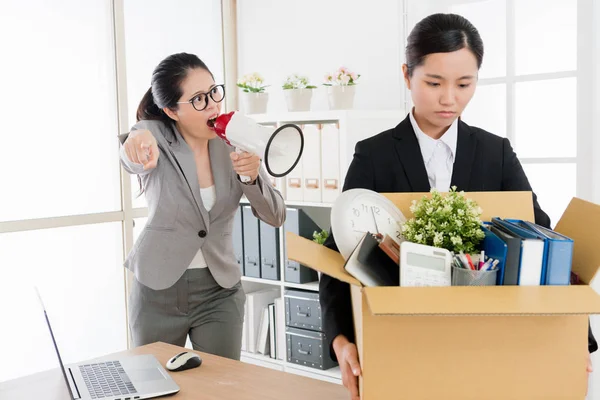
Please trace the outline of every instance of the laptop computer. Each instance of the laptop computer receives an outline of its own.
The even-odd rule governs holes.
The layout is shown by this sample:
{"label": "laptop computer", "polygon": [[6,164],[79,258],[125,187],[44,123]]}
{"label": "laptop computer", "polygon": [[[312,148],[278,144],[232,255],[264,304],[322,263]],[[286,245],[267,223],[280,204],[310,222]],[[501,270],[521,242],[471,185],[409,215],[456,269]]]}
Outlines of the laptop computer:
{"label": "laptop computer", "polygon": [[46,310],[40,295],[36,288],[39,301],[44,313],[46,321],[69,393],[71,400],[90,400],[94,399],[111,400],[132,400],[153,398],[177,393],[180,389],[153,355],[145,355],[117,357],[109,361],[97,362],[92,363],[86,362],[64,365],[56,342]]}

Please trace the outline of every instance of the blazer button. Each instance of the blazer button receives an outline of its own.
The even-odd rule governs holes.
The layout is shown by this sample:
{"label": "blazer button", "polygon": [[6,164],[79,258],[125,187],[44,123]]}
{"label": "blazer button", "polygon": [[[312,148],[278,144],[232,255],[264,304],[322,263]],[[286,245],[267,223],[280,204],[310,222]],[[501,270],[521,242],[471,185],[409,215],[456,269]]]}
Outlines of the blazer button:
{"label": "blazer button", "polygon": [[201,230],[198,232],[198,236],[202,238],[206,237],[207,233],[205,230]]}

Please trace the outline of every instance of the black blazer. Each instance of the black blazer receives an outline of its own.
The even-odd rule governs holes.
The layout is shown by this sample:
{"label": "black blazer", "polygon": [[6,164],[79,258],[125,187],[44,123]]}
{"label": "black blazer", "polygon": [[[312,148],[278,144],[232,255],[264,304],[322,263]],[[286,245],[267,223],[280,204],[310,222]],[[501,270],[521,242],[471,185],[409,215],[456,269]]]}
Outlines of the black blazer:
{"label": "black blazer", "polygon": [[[383,193],[388,192],[430,192],[430,186],[425,166],[418,141],[408,116],[394,128],[357,143],[354,156],[347,173],[343,189],[363,188]],[[533,191],[519,161],[508,140],[467,124],[459,119],[457,146],[451,182],[451,186],[457,186],[457,191]],[[341,333],[354,342],[354,334],[349,285],[329,276],[322,274],[319,285],[320,302],[322,310],[326,337],[331,356],[335,360],[335,354],[331,346],[333,339]],[[537,196],[533,194],[535,222],[546,227],[550,227],[550,218],[540,207],[537,201]],[[589,334],[589,352],[595,351],[598,347],[590,329]],[[331,232],[324,245],[338,251],[334,238]]]}

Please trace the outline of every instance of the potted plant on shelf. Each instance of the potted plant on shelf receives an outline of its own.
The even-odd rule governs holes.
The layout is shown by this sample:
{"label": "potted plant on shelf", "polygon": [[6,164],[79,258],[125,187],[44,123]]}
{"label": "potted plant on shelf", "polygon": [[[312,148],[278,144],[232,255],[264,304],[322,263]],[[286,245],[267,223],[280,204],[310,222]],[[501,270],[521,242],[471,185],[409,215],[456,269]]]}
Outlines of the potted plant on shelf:
{"label": "potted plant on shelf", "polygon": [[297,74],[293,74],[288,76],[282,86],[285,95],[288,111],[308,111],[310,110],[312,95],[312,90],[317,88],[315,86],[310,84],[308,78],[305,76],[301,76]]}
{"label": "potted plant on shelf", "polygon": [[348,109],[352,109],[354,104],[355,88],[360,75],[355,73],[344,67],[340,67],[338,70],[331,74],[325,75],[325,81],[322,85],[327,86],[328,92],[328,98],[329,108],[333,110]]}
{"label": "potted plant on shelf", "polygon": [[246,114],[255,114],[266,113],[269,95],[265,90],[268,85],[264,85],[264,78],[258,73],[254,72],[254,73],[244,75],[237,81],[237,86],[242,89],[242,97]]}

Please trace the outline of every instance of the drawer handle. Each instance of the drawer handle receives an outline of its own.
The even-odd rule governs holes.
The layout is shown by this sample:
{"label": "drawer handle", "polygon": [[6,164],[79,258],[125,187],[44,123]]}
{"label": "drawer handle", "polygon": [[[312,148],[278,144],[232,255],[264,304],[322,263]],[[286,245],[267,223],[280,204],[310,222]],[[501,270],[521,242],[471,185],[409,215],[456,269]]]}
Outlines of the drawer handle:
{"label": "drawer handle", "polygon": [[302,317],[309,318],[311,316],[310,312],[310,308],[309,306],[306,313],[300,311],[300,306],[297,306],[298,311],[297,312],[297,316]]}
{"label": "drawer handle", "polygon": [[275,267],[275,263],[273,262],[268,262],[268,260],[267,259],[263,259],[263,265],[266,267],[274,268]]}
{"label": "drawer handle", "polygon": [[258,264],[258,260],[248,257],[245,259],[247,260],[247,264],[252,264],[250,265],[257,266]]}
{"label": "drawer handle", "polygon": [[285,266],[289,269],[294,270],[292,271],[296,271],[298,270],[298,266],[294,264],[293,264],[288,261],[288,264]]}
{"label": "drawer handle", "polygon": [[[303,344],[299,343],[300,348],[296,351],[300,354],[305,355],[311,355],[311,350],[308,350],[308,351],[301,349],[302,345]],[[309,345],[309,348],[311,348],[311,345]]]}

